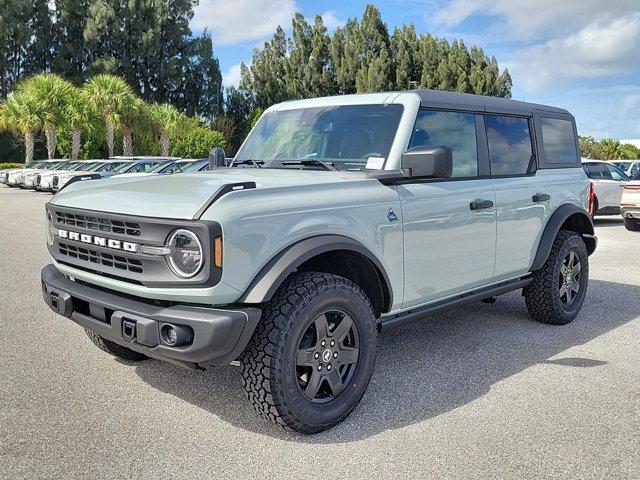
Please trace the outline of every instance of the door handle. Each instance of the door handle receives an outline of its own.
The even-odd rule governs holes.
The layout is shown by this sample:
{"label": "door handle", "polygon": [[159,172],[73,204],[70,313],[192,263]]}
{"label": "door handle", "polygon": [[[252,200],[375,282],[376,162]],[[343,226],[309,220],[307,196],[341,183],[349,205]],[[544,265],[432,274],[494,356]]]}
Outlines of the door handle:
{"label": "door handle", "polygon": [[537,193],[532,196],[532,201],[538,203],[536,202],[541,202],[550,200],[550,196],[549,194],[545,194]]}
{"label": "door handle", "polygon": [[493,207],[493,202],[489,200],[479,200],[471,202],[470,203],[470,210],[474,210],[487,209]]}

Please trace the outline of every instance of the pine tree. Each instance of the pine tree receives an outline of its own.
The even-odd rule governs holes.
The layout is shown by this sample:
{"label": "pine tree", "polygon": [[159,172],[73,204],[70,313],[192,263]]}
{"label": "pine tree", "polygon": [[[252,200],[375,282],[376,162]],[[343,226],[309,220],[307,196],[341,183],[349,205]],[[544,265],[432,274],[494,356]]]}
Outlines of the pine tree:
{"label": "pine tree", "polygon": [[308,93],[310,97],[316,97],[330,95],[336,91],[335,71],[331,61],[330,50],[330,39],[328,35],[327,30],[320,15],[316,15],[314,19],[314,24],[311,29],[311,50],[305,77]]}

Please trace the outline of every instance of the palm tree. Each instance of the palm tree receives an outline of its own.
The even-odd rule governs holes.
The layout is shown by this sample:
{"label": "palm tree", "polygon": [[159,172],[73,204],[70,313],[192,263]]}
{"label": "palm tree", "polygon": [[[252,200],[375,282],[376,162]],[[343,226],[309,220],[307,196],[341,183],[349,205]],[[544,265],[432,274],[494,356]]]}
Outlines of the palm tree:
{"label": "palm tree", "polygon": [[137,98],[131,88],[125,81],[118,77],[106,74],[101,74],[93,77],[83,88],[83,95],[93,110],[102,118],[105,123],[106,129],[106,138],[108,149],[109,157],[113,157],[114,147],[114,136],[115,128],[121,125],[121,114],[123,110],[133,99]]}
{"label": "palm tree", "polygon": [[132,140],[134,128],[142,126],[147,121],[145,103],[134,94],[125,98],[120,107],[119,113],[120,127],[122,131],[123,151],[123,155],[128,156],[133,156],[133,144]]}
{"label": "palm tree", "polygon": [[169,156],[171,138],[179,134],[186,129],[188,117],[170,104],[156,104],[150,105],[150,115],[152,123],[160,138],[161,156]]}
{"label": "palm tree", "polygon": [[40,107],[36,99],[27,92],[15,92],[10,94],[0,108],[0,125],[4,129],[12,131],[23,136],[25,145],[25,163],[31,163],[33,160],[35,141],[35,136],[41,124],[41,115]]}
{"label": "palm tree", "polygon": [[66,107],[68,99],[73,89],[72,84],[59,76],[54,74],[40,74],[29,78],[19,84],[17,88],[18,92],[27,93],[32,96],[39,105],[40,119],[40,127],[45,133],[48,156],[49,160],[55,157],[57,139],[56,136],[56,130],[64,120],[66,115]]}
{"label": "palm tree", "polygon": [[618,159],[622,158],[621,144],[618,140],[612,139],[602,139],[601,143],[605,159],[610,160]]}
{"label": "palm tree", "polygon": [[74,87],[68,98],[65,110],[66,117],[66,121],[70,128],[72,137],[71,154],[71,159],[76,160],[79,156],[81,145],[82,131],[87,130],[91,128],[91,117],[89,108],[84,94],[82,90]]}

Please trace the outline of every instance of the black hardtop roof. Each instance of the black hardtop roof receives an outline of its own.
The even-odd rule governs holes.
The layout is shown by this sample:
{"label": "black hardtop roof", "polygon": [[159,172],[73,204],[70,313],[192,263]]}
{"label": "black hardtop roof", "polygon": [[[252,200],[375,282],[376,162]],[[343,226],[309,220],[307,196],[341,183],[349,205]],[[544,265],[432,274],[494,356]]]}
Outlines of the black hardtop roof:
{"label": "black hardtop roof", "polygon": [[519,101],[503,98],[453,92],[422,89],[412,90],[421,97],[421,107],[427,107],[458,110],[493,113],[531,116],[535,111],[571,115],[567,110],[560,108]]}

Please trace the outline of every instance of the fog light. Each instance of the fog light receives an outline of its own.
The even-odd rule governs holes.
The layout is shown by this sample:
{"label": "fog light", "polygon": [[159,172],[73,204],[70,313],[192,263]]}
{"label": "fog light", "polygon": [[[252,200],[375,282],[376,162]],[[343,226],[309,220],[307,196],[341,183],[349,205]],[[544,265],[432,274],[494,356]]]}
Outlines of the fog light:
{"label": "fog light", "polygon": [[180,325],[167,324],[161,324],[160,331],[162,343],[168,346],[175,347],[181,346],[191,342],[191,329],[188,327]]}

